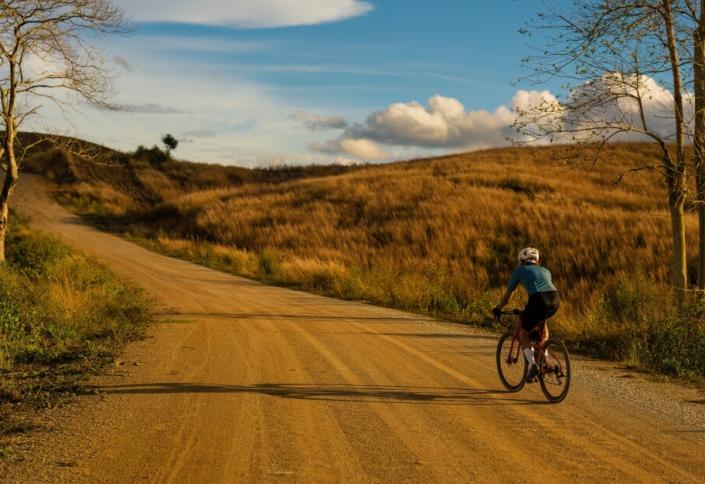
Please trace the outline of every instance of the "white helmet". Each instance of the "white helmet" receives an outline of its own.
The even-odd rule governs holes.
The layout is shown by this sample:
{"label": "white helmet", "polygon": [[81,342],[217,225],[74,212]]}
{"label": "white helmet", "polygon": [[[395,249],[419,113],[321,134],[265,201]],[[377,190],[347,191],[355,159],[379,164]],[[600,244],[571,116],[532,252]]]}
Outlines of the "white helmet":
{"label": "white helmet", "polygon": [[518,255],[518,262],[523,263],[528,261],[539,262],[539,253],[538,249],[532,247],[528,247],[521,250]]}

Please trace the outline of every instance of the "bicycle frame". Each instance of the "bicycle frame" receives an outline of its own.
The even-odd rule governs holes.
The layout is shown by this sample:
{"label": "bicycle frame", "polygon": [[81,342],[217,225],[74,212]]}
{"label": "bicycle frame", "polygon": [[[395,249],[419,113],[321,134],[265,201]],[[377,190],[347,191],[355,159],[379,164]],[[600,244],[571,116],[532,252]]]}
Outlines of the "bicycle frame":
{"label": "bicycle frame", "polygon": [[[521,323],[521,312],[514,309],[514,311],[500,313],[503,315],[511,315],[515,316],[516,322],[508,355],[506,360],[507,364],[515,364],[519,359],[524,357],[523,354],[520,335],[522,330]],[[541,326],[540,331],[534,330],[529,334],[538,334],[538,340],[534,349],[534,353],[538,365],[540,357],[541,363],[545,363],[544,354],[546,350],[544,346],[545,338],[545,322]],[[539,374],[545,375],[545,364],[539,364]],[[554,358],[561,372],[563,372],[563,366],[559,360]]]}
{"label": "bicycle frame", "polygon": [[[554,336],[548,337],[548,332],[544,322],[530,333],[530,345],[534,349],[535,361],[538,367],[538,382],[545,397],[552,403],[560,403],[565,399],[570,385],[570,360],[567,348],[563,342]],[[527,382],[532,382],[537,380],[527,381],[527,370],[528,366],[522,350],[522,313],[519,309],[508,312],[495,312],[499,323],[502,315],[512,315],[516,317],[516,323],[509,326],[508,330],[500,337],[497,345],[496,358],[497,371],[502,384],[510,392],[516,392],[521,390]],[[514,370],[509,369],[514,366]]]}
{"label": "bicycle frame", "polygon": [[[519,314],[516,314],[516,320],[517,322],[514,330],[510,347],[510,350],[508,354],[507,361],[508,364],[514,364],[521,360],[524,357],[520,339],[521,323],[521,318]],[[513,356],[516,350],[516,355],[513,359],[512,354]]]}

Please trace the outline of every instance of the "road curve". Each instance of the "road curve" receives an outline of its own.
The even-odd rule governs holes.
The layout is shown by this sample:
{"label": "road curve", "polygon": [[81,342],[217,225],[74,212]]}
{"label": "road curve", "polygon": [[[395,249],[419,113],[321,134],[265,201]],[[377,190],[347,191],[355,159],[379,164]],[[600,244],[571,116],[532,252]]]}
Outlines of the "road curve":
{"label": "road curve", "polygon": [[0,480],[46,482],[259,482],[263,481],[330,482],[465,482],[477,480],[542,482],[605,480],[702,482],[705,462],[705,399],[702,392],[648,379],[603,362],[576,360],[574,386],[563,405],[546,405],[536,384],[518,394],[503,393],[494,365],[496,335],[397,311],[268,286],[156,254],[84,224],[47,198],[41,179],[24,175],[16,203],[37,228],[59,236],[72,245],[89,252],[123,276],[135,280],[153,294],[164,308],[162,321],[151,329],[147,339],[131,345],[121,357],[124,364],[91,382],[99,392],[62,411],[53,431],[43,433],[22,461],[8,466]]}

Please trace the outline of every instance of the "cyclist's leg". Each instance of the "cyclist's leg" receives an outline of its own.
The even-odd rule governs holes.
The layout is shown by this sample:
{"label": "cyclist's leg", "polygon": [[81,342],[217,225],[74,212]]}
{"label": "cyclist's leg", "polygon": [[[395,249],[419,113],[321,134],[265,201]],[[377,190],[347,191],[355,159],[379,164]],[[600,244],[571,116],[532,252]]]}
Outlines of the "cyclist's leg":
{"label": "cyclist's leg", "polygon": [[545,314],[545,308],[540,295],[535,294],[530,296],[528,301],[521,315],[521,322],[520,337],[523,350],[531,347],[530,334],[543,319],[543,315]]}
{"label": "cyclist's leg", "polygon": [[[543,320],[537,326],[536,330],[539,334],[541,339],[541,345],[545,344],[549,337],[549,331],[547,321]],[[547,348],[544,351],[544,357],[548,356]],[[536,358],[538,364],[539,355],[537,353]]]}
{"label": "cyclist's leg", "polygon": [[521,317],[520,338],[525,358],[530,367],[529,374],[529,380],[532,381],[537,371],[535,354],[531,346],[530,334],[534,329],[540,320],[543,313],[543,305],[542,301],[538,295],[531,295],[523,312]]}
{"label": "cyclist's leg", "polygon": [[521,319],[520,324],[520,332],[519,336],[522,349],[526,349],[531,347],[530,334],[535,324],[533,321],[533,316],[527,308],[529,308],[528,303],[527,306],[520,316]]}
{"label": "cyclist's leg", "polygon": [[[542,322],[543,328],[542,337],[543,335],[542,344],[549,340],[550,332],[548,326],[547,321],[556,314],[560,306],[560,297],[557,291],[552,291],[547,293],[543,293],[542,296],[545,306],[544,320]],[[544,357],[548,357],[548,350],[546,349],[544,353]]]}
{"label": "cyclist's leg", "polygon": [[558,291],[549,291],[551,292],[541,293],[541,294],[545,309],[543,321],[542,322],[544,330],[543,333],[543,342],[547,341],[549,337],[549,331],[547,323],[548,319],[554,316],[558,310],[560,306],[560,297]]}
{"label": "cyclist's leg", "polygon": [[522,352],[530,369],[529,372],[529,381],[533,381],[534,377],[534,373],[536,372],[537,364],[535,353],[531,345],[530,336],[530,332],[521,327],[520,332],[520,340],[522,348]]}

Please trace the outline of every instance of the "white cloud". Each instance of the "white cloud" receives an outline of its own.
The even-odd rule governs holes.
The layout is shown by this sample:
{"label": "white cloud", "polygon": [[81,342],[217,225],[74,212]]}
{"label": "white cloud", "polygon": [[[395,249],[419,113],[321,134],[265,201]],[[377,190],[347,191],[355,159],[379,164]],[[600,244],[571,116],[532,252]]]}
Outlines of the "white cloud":
{"label": "white cloud", "polygon": [[381,149],[375,141],[369,139],[359,138],[341,138],[343,139],[329,141],[323,144],[317,143],[313,143],[308,147],[312,152],[332,155],[342,153],[346,153],[360,159],[372,161],[378,161],[388,159],[393,155]]}
{"label": "white cloud", "polygon": [[306,25],[337,21],[363,15],[373,10],[373,6],[368,2],[360,0],[223,0],[202,0],[198,1],[174,0],[115,0],[114,3],[122,8],[137,21],[150,22],[170,22],[213,25],[221,25],[245,28],[264,28]]}
{"label": "white cloud", "polygon": [[[389,159],[391,155],[379,147],[377,143],[394,146],[423,148],[428,149],[475,149],[508,144],[507,138],[515,133],[511,127],[515,116],[511,109],[505,106],[501,106],[492,112],[481,110],[474,111],[468,110],[457,99],[436,95],[429,99],[427,107],[415,102],[391,104],[388,108],[371,113],[364,122],[350,126],[339,139],[311,145],[310,149],[315,152],[332,154],[343,153],[365,159],[376,160]],[[524,99],[518,98],[517,102],[522,103]],[[528,92],[529,97],[536,96]]]}
{"label": "white cloud", "polygon": [[344,139],[340,141],[340,150],[362,159],[375,160],[382,160],[390,157],[390,154],[381,149],[374,141],[367,139]]}
{"label": "white cloud", "polygon": [[[654,79],[647,76],[633,76],[625,77],[616,73],[608,73],[600,78],[584,84],[574,91],[567,101],[568,105],[579,105],[589,104],[591,108],[588,114],[578,117],[568,114],[563,115],[565,125],[572,128],[593,129],[607,133],[619,129],[632,130],[636,132],[620,134],[617,139],[647,138],[637,133],[643,129],[637,96],[641,97],[644,114],[648,130],[664,138],[672,137],[675,133],[674,112],[674,94]],[[686,92],[684,96],[684,114],[687,125],[693,120],[693,96]],[[606,127],[615,129],[601,129]]]}
{"label": "white cloud", "polygon": [[502,105],[493,112],[488,112],[483,110],[469,111],[456,99],[436,95],[429,99],[427,107],[416,102],[391,104],[388,108],[372,113],[364,123],[353,126],[346,131],[344,138],[364,138],[390,145],[413,146],[429,148],[465,148],[495,146],[506,143],[506,137],[512,133],[509,127],[513,121],[514,116],[510,109]]}
{"label": "white cloud", "polygon": [[[339,139],[309,145],[310,151],[329,154],[345,154],[365,159],[380,160],[392,157],[377,144],[404,148],[414,147],[428,150],[469,150],[505,146],[512,141],[535,141],[546,144],[550,139],[534,139],[528,134],[519,134],[513,126],[518,116],[537,108],[542,114],[542,123],[549,123],[558,133],[551,137],[554,142],[568,142],[592,135],[590,120],[597,120],[600,126],[638,126],[639,116],[636,102],[625,92],[608,102],[578,120],[571,117],[553,94],[546,90],[536,91],[518,90],[507,105],[501,105],[493,111],[469,110],[457,99],[437,95],[430,98],[425,106],[416,102],[396,103],[370,114],[364,122],[349,126]],[[643,78],[639,81],[647,123],[651,131],[667,139],[674,131],[672,93],[651,78]],[[587,84],[573,91],[566,102],[580,102],[581,97],[591,95],[591,89],[604,90],[609,79],[609,75]],[[644,135],[630,131],[613,139],[618,140],[644,140]],[[692,119],[692,95],[684,93],[687,120]],[[582,131],[576,134],[568,132],[577,128]]]}
{"label": "white cloud", "polygon": [[[253,166],[273,159],[285,152],[288,160],[294,158],[302,152],[307,157],[304,163],[322,161],[304,149],[311,139],[302,140],[301,129],[286,116],[303,107],[271,92],[269,86],[235,76],[214,79],[197,64],[190,61],[177,62],[159,55],[154,44],[135,45],[129,37],[113,37],[105,48],[108,59],[118,56],[129,60],[132,70],[123,70],[115,81],[116,103],[131,108],[125,113],[118,113],[98,111],[79,103],[72,104],[77,112],[62,112],[47,102],[40,115],[32,120],[25,129],[77,136],[124,150],[133,150],[139,145],[149,146],[159,142],[164,133],[170,132],[180,138],[192,141],[179,146],[175,153],[176,157],[189,160]],[[257,126],[252,126],[251,120],[257,120]],[[272,140],[275,136],[277,141],[274,149]],[[213,136],[196,136],[213,133]]]}

